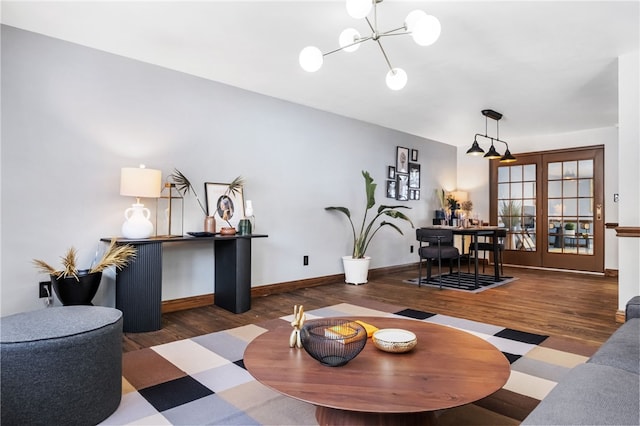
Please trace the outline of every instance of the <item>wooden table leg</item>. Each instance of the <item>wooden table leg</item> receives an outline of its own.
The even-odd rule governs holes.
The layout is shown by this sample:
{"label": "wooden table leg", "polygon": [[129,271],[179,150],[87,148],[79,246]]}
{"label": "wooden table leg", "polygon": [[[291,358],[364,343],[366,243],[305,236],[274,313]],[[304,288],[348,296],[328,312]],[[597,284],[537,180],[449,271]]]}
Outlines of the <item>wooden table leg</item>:
{"label": "wooden table leg", "polygon": [[336,426],[384,426],[388,425],[393,426],[397,425],[416,426],[425,426],[436,425],[437,421],[434,412],[429,411],[413,413],[377,413],[350,411],[343,410],[326,407],[317,406],[316,411],[316,419],[321,426],[327,425]]}

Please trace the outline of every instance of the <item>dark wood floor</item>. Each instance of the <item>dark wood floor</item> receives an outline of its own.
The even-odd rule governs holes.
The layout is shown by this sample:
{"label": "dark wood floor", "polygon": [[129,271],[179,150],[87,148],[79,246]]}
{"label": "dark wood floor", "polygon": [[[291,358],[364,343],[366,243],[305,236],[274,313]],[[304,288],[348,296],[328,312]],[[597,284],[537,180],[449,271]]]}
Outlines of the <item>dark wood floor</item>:
{"label": "dark wood floor", "polygon": [[371,280],[367,284],[358,286],[348,285],[340,282],[252,299],[252,310],[242,314],[234,314],[215,306],[163,314],[163,329],[148,333],[126,333],[124,340],[125,352],[248,324],[257,323],[292,313],[294,304],[301,304],[308,310],[344,302],[360,304],[363,299],[374,300],[420,310],[443,314],[509,327],[520,330],[568,338],[596,348],[620,326],[614,321],[617,308],[617,279],[592,275],[505,267],[505,275],[517,277],[517,281],[476,294],[450,290],[441,290],[407,284],[402,281],[418,274],[413,270],[385,275]]}

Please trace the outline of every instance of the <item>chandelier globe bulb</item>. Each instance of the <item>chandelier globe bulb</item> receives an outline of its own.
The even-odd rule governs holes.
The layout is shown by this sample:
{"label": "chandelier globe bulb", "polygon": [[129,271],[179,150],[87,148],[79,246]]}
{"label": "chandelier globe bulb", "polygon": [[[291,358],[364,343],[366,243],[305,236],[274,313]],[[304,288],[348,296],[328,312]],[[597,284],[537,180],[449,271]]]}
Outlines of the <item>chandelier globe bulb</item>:
{"label": "chandelier globe bulb", "polygon": [[352,52],[357,51],[361,44],[352,44],[357,41],[361,36],[359,32],[353,28],[347,28],[340,33],[339,40],[339,46],[346,52]]}
{"label": "chandelier globe bulb", "polygon": [[347,12],[352,18],[357,19],[361,19],[366,17],[370,13],[372,6],[372,0],[346,0],[346,6]]}
{"label": "chandelier globe bulb", "polygon": [[439,20],[435,16],[425,14],[423,15],[419,15],[415,22],[411,23],[412,28],[411,33],[412,37],[417,44],[421,46],[429,46],[437,41],[441,32],[441,25]]}
{"label": "chandelier globe bulb", "polygon": [[321,51],[317,47],[313,46],[307,46],[300,52],[299,57],[299,61],[300,65],[305,71],[310,72],[314,72],[318,70],[322,67],[323,63],[323,56]]}
{"label": "chandelier globe bulb", "polygon": [[406,85],[408,80],[406,72],[400,68],[393,68],[387,73],[386,78],[386,83],[389,89],[396,91],[403,89]]}
{"label": "chandelier globe bulb", "polygon": [[415,31],[416,24],[419,19],[428,15],[422,10],[414,10],[409,13],[405,19],[405,25],[406,31],[411,32]]}

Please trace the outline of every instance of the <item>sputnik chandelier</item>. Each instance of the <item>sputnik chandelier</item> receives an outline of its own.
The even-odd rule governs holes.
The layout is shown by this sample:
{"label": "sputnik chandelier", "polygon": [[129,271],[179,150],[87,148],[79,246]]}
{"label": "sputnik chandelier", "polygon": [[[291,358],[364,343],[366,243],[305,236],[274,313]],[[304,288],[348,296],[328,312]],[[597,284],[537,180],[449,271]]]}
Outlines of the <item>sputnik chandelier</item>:
{"label": "sputnik chandelier", "polygon": [[[502,114],[493,110],[488,109],[480,111],[485,117],[485,133],[484,135],[477,133],[474,138],[474,141],[471,147],[466,153],[470,155],[477,156],[483,155],[484,158],[491,159],[500,159],[500,163],[508,163],[515,162],[516,159],[510,152],[507,142],[503,141],[499,139],[499,121],[502,117]],[[487,136],[487,118],[490,118],[496,121],[497,131],[495,138]],[[486,153],[479,145],[477,141],[478,136],[491,140],[491,145],[489,149]],[[494,141],[502,143],[506,145],[506,150],[504,155],[502,155],[494,148]]]}
{"label": "sputnik chandelier", "polygon": [[[301,67],[308,72],[316,72],[323,64],[323,57],[340,51],[351,52],[357,50],[362,43],[371,40],[375,41],[378,45],[388,66],[389,70],[386,76],[386,85],[393,90],[401,90],[407,84],[407,73],[402,69],[393,67],[381,43],[381,38],[391,36],[410,35],[419,46],[430,46],[440,37],[441,27],[439,20],[435,17],[427,14],[421,10],[414,10],[408,14],[403,25],[397,28],[382,32],[378,30],[377,13],[377,5],[384,0],[346,0],[347,13],[355,19],[365,19],[372,33],[364,38],[355,28],[346,28],[339,36],[339,48],[323,54],[320,49],[314,46],[307,46],[300,52],[299,59]],[[373,8],[373,22],[367,17]]]}

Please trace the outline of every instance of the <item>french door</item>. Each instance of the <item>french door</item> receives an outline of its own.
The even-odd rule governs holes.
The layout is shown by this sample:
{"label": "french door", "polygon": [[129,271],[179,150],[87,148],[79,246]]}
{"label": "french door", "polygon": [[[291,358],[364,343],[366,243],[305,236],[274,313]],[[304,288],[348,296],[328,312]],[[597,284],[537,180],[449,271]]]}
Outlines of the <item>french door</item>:
{"label": "french door", "polygon": [[507,164],[492,162],[490,170],[491,222],[509,229],[505,244],[504,262],[512,264],[600,272],[604,272],[604,222],[603,218],[604,150],[602,146],[524,154],[519,154],[516,162]]}

